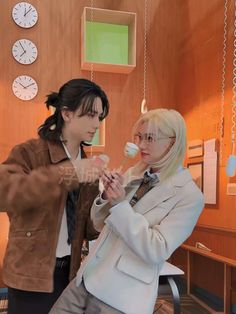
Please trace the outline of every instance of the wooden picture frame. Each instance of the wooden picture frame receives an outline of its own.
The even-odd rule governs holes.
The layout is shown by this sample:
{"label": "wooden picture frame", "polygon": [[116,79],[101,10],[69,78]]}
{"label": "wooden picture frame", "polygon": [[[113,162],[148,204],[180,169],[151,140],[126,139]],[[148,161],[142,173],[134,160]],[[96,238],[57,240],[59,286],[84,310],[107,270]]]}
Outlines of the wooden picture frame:
{"label": "wooden picture frame", "polygon": [[203,192],[203,162],[189,162],[188,161],[187,166],[194,181],[201,191]]}
{"label": "wooden picture frame", "polygon": [[[94,71],[120,73],[129,74],[136,66],[136,39],[137,17],[136,13],[111,10],[99,8],[84,7],[84,8],[81,20],[81,69],[91,71],[91,65]],[[127,46],[128,59],[124,64],[116,61],[106,60],[107,53],[117,45],[123,50],[124,44],[119,45],[119,28],[127,27],[128,35],[125,47]],[[107,35],[111,32],[111,37],[108,42],[106,41]],[[117,26],[116,30],[112,37],[112,28]],[[89,57],[88,52],[92,53],[92,61]],[[114,57],[115,53],[109,55],[109,59]],[[91,40],[91,47],[90,48],[90,42]],[[101,25],[103,29],[100,29]],[[102,60],[99,61],[100,57]],[[98,54],[99,58],[97,60]],[[112,46],[113,39],[114,41]]]}

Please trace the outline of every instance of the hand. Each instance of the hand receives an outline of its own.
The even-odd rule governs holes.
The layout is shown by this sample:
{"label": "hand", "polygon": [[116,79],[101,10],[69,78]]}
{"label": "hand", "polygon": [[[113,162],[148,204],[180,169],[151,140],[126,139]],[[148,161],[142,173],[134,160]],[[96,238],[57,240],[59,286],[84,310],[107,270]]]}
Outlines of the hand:
{"label": "hand", "polygon": [[124,200],[126,194],[124,189],[122,185],[123,181],[123,177],[118,173],[113,171],[111,172],[104,172],[103,176],[102,177],[102,182],[104,186],[104,191],[102,195],[102,198],[109,200],[113,205],[118,203]]}
{"label": "hand", "polygon": [[100,177],[101,177],[106,167],[106,162],[105,162],[98,157],[93,158],[84,159],[73,161],[73,164],[75,168],[76,172],[76,174],[80,183],[91,183],[95,181]]}

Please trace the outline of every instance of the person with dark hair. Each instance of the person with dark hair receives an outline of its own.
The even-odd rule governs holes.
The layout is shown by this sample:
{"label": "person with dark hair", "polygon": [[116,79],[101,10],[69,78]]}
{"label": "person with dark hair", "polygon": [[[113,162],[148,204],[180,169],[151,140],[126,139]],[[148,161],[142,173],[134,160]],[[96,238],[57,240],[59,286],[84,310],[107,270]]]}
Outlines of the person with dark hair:
{"label": "person with dark hair", "polygon": [[98,236],[98,232],[93,228],[90,218],[90,209],[94,198],[98,192],[98,179],[106,166],[106,162],[99,158],[87,158],[82,146],[91,141],[102,120],[108,115],[109,103],[105,92],[95,83],[85,79],[72,79],[63,85],[57,93],[51,93],[47,98],[46,105],[54,107],[55,111],[38,129],[39,138],[30,140],[13,148],[7,160],[0,165],[0,209],[8,214],[10,223],[9,238],[3,264],[3,279],[8,288],[8,314],[48,314],[53,304],[76,273],[80,265],[83,239],[92,240]]}

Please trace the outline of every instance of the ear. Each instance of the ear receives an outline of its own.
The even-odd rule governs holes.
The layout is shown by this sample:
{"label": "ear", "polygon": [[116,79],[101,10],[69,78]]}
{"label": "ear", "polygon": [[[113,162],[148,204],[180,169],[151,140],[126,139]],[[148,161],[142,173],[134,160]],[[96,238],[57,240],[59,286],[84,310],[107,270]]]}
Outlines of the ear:
{"label": "ear", "polygon": [[61,113],[62,117],[65,122],[69,122],[71,119],[73,113],[70,111],[68,109],[65,105],[61,110]]}

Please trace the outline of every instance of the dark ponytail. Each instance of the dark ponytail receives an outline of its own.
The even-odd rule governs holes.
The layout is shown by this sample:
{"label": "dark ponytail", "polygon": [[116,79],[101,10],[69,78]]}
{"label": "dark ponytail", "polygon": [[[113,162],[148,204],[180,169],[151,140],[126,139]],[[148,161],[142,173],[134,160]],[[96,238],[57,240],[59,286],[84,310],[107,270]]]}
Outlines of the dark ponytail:
{"label": "dark ponytail", "polygon": [[55,108],[54,113],[45,120],[44,124],[40,126],[38,130],[38,134],[41,138],[53,141],[60,141],[60,136],[62,128],[63,122],[63,121],[60,110],[59,99],[58,93],[54,92],[50,93],[52,94],[47,95],[47,99],[45,102],[47,109],[51,109],[49,108],[51,107]]}
{"label": "dark ponytail", "polygon": [[38,130],[38,134],[41,138],[46,139],[52,141],[60,141],[60,137],[62,132],[62,129],[64,122],[63,118],[61,114],[61,110],[64,106],[68,108],[72,112],[76,111],[81,106],[81,116],[85,115],[92,111],[93,111],[93,104],[96,97],[100,98],[102,102],[103,109],[102,120],[106,117],[109,111],[109,103],[106,95],[104,91],[96,84],[86,79],[73,79],[64,84],[60,89],[58,93],[53,92],[47,96],[47,100],[45,102],[47,108],[54,107],[55,109],[54,113],[45,120],[44,124],[40,126]]}

